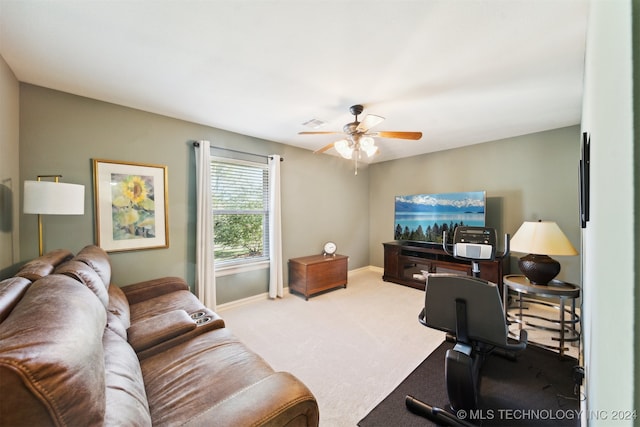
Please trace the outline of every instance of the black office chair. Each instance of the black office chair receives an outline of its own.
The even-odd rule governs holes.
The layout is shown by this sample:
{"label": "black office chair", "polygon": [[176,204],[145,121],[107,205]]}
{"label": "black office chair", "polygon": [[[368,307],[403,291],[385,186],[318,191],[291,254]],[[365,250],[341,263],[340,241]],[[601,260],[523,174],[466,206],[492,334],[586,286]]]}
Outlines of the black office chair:
{"label": "black office chair", "polygon": [[[503,355],[513,354],[526,348],[527,334],[525,330],[521,330],[518,342],[509,341],[507,324],[499,291],[497,285],[477,277],[446,274],[430,274],[426,276],[425,305],[419,316],[419,321],[425,326],[446,332],[451,340],[455,341],[454,348],[446,352],[445,365],[445,377],[450,405],[454,412],[464,409],[468,411],[477,408],[479,387],[480,368],[486,357],[495,351]],[[406,397],[406,406],[414,412],[448,425],[470,425],[446,411],[421,402],[411,396]],[[478,230],[470,226],[460,230],[460,236],[454,235],[454,242],[465,241],[459,249],[466,259],[472,259],[468,254],[480,254],[480,246],[486,246],[481,243],[469,243],[469,235],[465,236],[465,230],[477,233],[486,229]],[[493,234],[488,241],[493,248],[487,257],[495,258],[495,231],[491,230]],[[505,257],[508,252],[508,235],[505,239]],[[477,263],[474,259],[474,274],[479,275]]]}

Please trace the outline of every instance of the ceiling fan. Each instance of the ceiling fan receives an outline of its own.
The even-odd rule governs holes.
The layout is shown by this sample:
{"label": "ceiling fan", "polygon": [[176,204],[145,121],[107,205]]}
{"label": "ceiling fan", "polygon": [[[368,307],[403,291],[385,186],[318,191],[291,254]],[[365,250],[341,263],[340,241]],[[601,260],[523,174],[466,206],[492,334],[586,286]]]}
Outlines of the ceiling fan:
{"label": "ceiling fan", "polygon": [[342,132],[334,131],[307,131],[299,132],[300,135],[329,134],[341,134],[347,137],[333,142],[315,151],[316,154],[321,153],[333,148],[343,157],[347,159],[354,159],[355,165],[355,173],[357,176],[358,168],[358,162],[362,152],[366,153],[368,157],[375,155],[379,150],[375,143],[374,137],[397,139],[419,140],[422,136],[422,132],[379,131],[370,133],[370,129],[385,120],[383,117],[371,114],[367,114],[362,121],[358,121],[358,116],[363,112],[364,107],[358,104],[350,107],[351,114],[355,116],[355,121],[345,124]]}

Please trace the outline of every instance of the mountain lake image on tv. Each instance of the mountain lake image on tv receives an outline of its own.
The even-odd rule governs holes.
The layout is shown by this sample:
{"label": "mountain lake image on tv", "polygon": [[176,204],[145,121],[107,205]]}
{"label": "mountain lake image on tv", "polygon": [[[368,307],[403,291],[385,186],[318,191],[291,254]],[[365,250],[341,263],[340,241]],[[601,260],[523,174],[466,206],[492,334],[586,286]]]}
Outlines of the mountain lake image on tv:
{"label": "mountain lake image on tv", "polygon": [[447,231],[449,241],[453,236],[453,232],[457,226],[485,226],[486,191],[476,191],[474,192],[465,192],[395,196],[395,226],[394,239],[399,240],[435,243],[442,243],[443,231]]}

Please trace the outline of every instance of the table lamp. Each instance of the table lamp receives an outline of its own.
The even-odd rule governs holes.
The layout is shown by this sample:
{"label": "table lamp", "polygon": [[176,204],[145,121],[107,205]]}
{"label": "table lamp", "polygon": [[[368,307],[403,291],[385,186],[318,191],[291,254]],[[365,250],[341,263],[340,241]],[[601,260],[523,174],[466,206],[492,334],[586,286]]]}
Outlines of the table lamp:
{"label": "table lamp", "polygon": [[[27,214],[38,214],[38,232],[39,256],[43,256],[43,231],[41,215],[80,215],[84,214],[84,186],[76,184],[62,183],[58,182],[62,175],[41,175],[37,177],[37,181],[24,181],[24,196],[23,212]],[[56,181],[41,181],[42,178],[54,178]]]}
{"label": "table lamp", "polygon": [[537,222],[524,222],[510,240],[510,250],[516,252],[527,253],[529,254],[519,259],[518,265],[524,276],[528,278],[531,283],[538,285],[546,285],[559,273],[561,268],[560,263],[549,257],[549,255],[570,256],[579,254],[555,222],[551,221],[539,221]]}

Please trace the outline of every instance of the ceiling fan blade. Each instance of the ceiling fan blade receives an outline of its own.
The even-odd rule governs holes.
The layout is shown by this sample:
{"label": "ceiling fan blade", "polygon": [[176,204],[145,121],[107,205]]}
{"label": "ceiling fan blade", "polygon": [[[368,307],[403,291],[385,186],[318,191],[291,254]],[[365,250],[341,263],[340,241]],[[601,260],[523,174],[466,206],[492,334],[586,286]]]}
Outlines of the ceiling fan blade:
{"label": "ceiling fan blade", "polygon": [[335,131],[301,131],[303,132],[298,132],[299,135],[303,135],[322,134],[343,134],[343,132]]}
{"label": "ceiling fan blade", "polygon": [[418,140],[422,138],[422,132],[409,132],[387,131],[376,132],[374,135],[384,138],[407,139],[412,140]]}
{"label": "ceiling fan blade", "polygon": [[314,150],[314,154],[319,154],[323,153],[328,150],[332,148],[333,148],[334,144],[333,142],[329,144],[328,144],[321,148],[315,151]]}
{"label": "ceiling fan blade", "polygon": [[360,132],[365,132],[369,129],[375,126],[386,119],[383,117],[371,114],[367,114],[357,127],[356,130]]}

